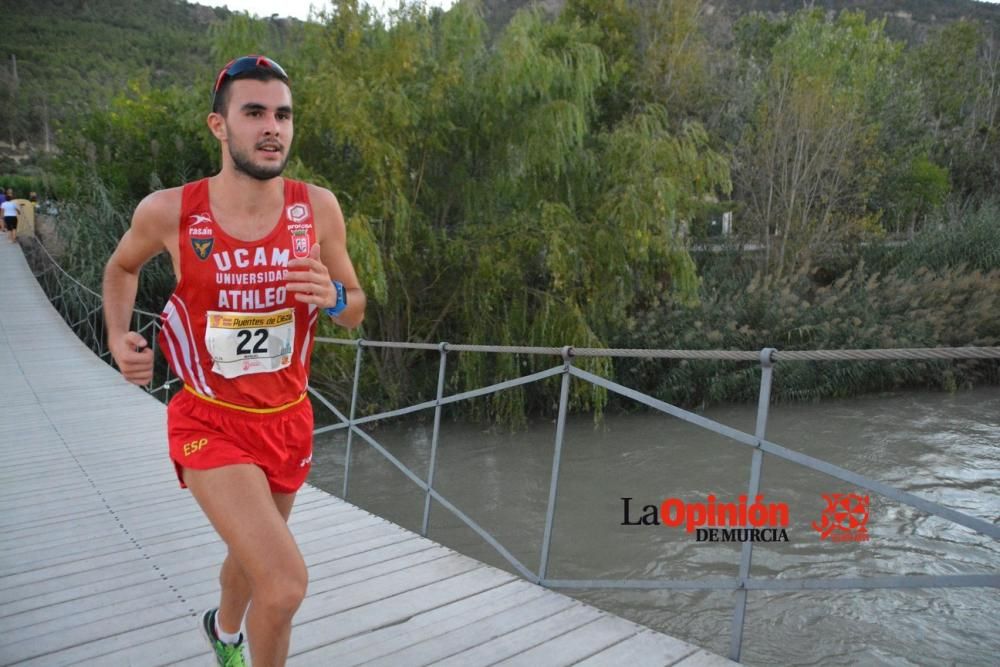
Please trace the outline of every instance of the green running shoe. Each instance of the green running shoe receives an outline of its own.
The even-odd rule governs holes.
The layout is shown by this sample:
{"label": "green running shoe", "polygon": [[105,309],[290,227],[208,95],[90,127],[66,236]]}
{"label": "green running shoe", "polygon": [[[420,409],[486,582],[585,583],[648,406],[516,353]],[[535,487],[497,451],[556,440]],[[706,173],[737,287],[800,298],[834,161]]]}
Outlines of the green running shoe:
{"label": "green running shoe", "polygon": [[244,637],[241,633],[238,643],[234,645],[227,644],[218,639],[215,631],[217,608],[206,610],[202,615],[202,629],[214,652],[219,666],[224,667],[248,667],[243,652]]}

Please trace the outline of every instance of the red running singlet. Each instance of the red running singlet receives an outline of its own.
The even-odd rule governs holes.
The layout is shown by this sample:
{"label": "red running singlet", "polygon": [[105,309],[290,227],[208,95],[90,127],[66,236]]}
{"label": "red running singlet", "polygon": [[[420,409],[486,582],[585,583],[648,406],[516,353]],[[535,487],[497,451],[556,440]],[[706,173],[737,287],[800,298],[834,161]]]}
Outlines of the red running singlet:
{"label": "red running singlet", "polygon": [[316,240],[312,209],[305,183],[284,179],[284,207],[280,218],[265,238],[247,243],[229,236],[217,223],[210,209],[208,178],[183,186],[179,233],[180,280],[161,315],[162,328],[158,341],[173,372],[184,381],[187,390],[215,404],[263,412],[281,409],[304,398],[319,311],[315,305],[299,303],[286,289],[285,275],[289,259],[305,257]]}

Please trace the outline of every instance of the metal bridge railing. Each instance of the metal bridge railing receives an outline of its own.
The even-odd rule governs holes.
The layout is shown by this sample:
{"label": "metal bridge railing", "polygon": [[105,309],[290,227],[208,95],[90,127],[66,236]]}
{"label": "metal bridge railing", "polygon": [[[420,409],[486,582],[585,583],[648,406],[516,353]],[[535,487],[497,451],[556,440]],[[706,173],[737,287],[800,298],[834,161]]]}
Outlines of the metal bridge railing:
{"label": "metal bridge railing", "polygon": [[[308,391],[339,419],[340,423],[317,428],[315,434],[347,429],[343,498],[349,497],[351,452],[354,435],[368,443],[425,493],[421,533],[427,537],[432,499],[438,502],[493,547],[523,577],[542,586],[572,589],[602,588],[635,589],[731,590],[735,592],[729,657],[740,660],[748,590],[773,591],[816,589],[863,589],[949,587],[1000,587],[1000,575],[987,573],[966,575],[894,576],[783,579],[751,577],[753,541],[744,541],[736,577],[689,580],[614,580],[550,579],[547,575],[556,506],[571,378],[598,386],[753,449],[747,498],[758,496],[765,453],[809,468],[1000,540],[1000,527],[765,439],[774,366],[778,361],[803,360],[1000,359],[1000,347],[930,348],[908,349],[805,351],[781,352],[772,348],[755,351],[658,350],[536,347],[407,343],[321,338],[316,343],[356,346],[353,388],[348,416],[313,388]],[[504,545],[434,488],[442,406],[558,376],[562,377],[553,459],[539,564],[536,572],[516,558]],[[573,357],[630,357],[759,361],[762,369],[755,429],[752,435],[693,413],[573,366]],[[362,356],[366,348],[438,350],[440,357],[436,399],[358,419],[356,413]],[[444,391],[448,352],[512,353],[562,356],[561,364],[529,375],[469,391],[445,396]],[[360,425],[434,408],[434,417],[429,464],[424,477],[406,467]]]}
{"label": "metal bridge railing", "polygon": [[[35,237],[33,242],[24,246],[35,277],[53,305],[73,331],[92,351],[112,366],[114,360],[106,343],[102,295],[77,280],[63,269],[39,240]],[[156,360],[157,356],[158,335],[161,327],[159,315],[134,308],[133,314],[132,329],[148,338]],[[157,372],[149,384],[143,387],[146,391],[164,402],[170,397],[172,386],[180,381],[165,364],[157,365]]]}
{"label": "metal bridge railing", "polygon": [[[886,576],[784,579],[751,577],[753,542],[744,541],[736,577],[687,580],[615,580],[551,579],[547,575],[558,490],[571,378],[591,383],[753,449],[747,495],[751,499],[759,494],[764,453],[809,468],[1000,540],[1000,527],[765,439],[775,362],[801,360],[828,361],[926,359],[1000,359],[1000,347],[929,348],[862,350],[781,351],[771,348],[755,351],[663,350],[540,347],[407,343],[321,338],[316,343],[356,346],[356,354],[351,402],[347,416],[311,386],[308,391],[339,419],[340,423],[314,429],[315,434],[347,429],[343,498],[349,494],[351,452],[354,436],[367,442],[425,493],[421,534],[427,536],[432,498],[491,545],[523,577],[542,586],[569,589],[702,590],[707,591],[730,590],[735,592],[729,657],[740,660],[748,590],[871,589],[942,587],[1000,587],[1000,574]],[[532,571],[487,531],[434,488],[442,406],[558,376],[562,376],[554,453],[538,571]],[[575,367],[573,357],[620,357],[759,361],[762,369],[754,434],[740,431]],[[366,348],[437,350],[440,354],[436,399],[361,418],[356,416],[362,358]],[[111,363],[111,355],[105,343],[101,295],[84,285],[63,270],[40,242],[34,244],[42,268],[34,269],[37,280],[72,329],[100,357]],[[562,362],[546,370],[462,393],[444,396],[448,352],[535,354],[561,357]],[[430,458],[425,478],[408,468],[360,426],[364,424],[434,408]],[[159,315],[135,310],[134,330],[149,334],[155,354],[160,324]],[[167,372],[160,385],[153,381],[145,390],[165,401],[178,379]]]}

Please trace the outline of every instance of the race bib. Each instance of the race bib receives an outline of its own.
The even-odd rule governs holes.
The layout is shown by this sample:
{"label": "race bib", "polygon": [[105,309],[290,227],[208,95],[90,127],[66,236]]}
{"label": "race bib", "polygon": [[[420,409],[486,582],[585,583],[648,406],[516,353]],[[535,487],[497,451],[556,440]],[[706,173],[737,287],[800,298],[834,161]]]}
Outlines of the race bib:
{"label": "race bib", "polygon": [[208,311],[205,338],[206,348],[213,361],[213,371],[228,379],[250,374],[280,371],[290,365],[294,342],[294,309],[288,308],[267,313],[247,313]]}

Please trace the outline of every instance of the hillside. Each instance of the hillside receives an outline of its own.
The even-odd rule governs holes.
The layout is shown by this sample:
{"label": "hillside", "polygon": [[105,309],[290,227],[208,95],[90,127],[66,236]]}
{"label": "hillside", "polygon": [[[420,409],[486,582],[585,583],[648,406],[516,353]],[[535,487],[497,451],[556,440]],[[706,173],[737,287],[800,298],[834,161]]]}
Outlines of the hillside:
{"label": "hillside", "polygon": [[[707,0],[705,13],[712,14],[719,13],[733,19],[750,12],[757,11],[774,14],[795,12],[805,7],[819,7],[836,12],[846,9],[863,9],[869,17],[885,16],[889,33],[899,38],[920,39],[936,26],[963,18],[975,20],[992,27],[996,34],[1000,34],[1000,5],[972,0]],[[494,32],[506,24],[517,10],[530,5],[536,5],[552,13],[559,11],[567,0],[483,0],[488,22]]]}
{"label": "hillside", "polygon": [[[6,111],[0,115],[0,174],[22,170],[38,155],[58,144],[57,127],[85,109],[105,107],[109,99],[137,79],[153,86],[187,82],[203,75],[212,67],[210,27],[231,15],[229,11],[176,0],[31,0],[0,0],[0,13],[6,26],[14,27],[0,43],[0,103]],[[809,4],[834,11],[851,8],[865,9],[869,16],[885,15],[891,36],[918,42],[940,25],[962,18],[978,20],[1000,36],[1000,5],[967,0],[809,0],[707,0],[705,10],[710,20],[728,23],[747,11],[792,12]],[[496,35],[519,8],[536,4],[550,14],[558,12],[567,0],[481,0],[488,25]],[[710,31],[724,40],[728,31]]]}
{"label": "hillside", "polygon": [[942,25],[961,19],[978,21],[1000,36],[1000,5],[972,0],[810,0],[806,2],[802,0],[711,0],[708,4],[713,5],[726,15],[734,18],[749,12],[758,11],[773,14],[794,12],[807,6],[823,8],[831,12],[847,10],[863,10],[869,18],[882,17],[886,19],[887,32],[895,38],[921,42],[929,32]]}
{"label": "hillside", "polygon": [[[125,0],[0,0],[0,14],[7,29],[0,45],[3,65],[0,69],[0,99],[8,113],[0,114],[0,141],[18,146],[28,141],[35,150],[44,150],[47,141],[55,141],[55,129],[61,121],[85,108],[104,107],[111,96],[120,91],[132,80],[145,78],[153,85],[182,82],[209,64],[209,25],[226,17],[229,12],[171,0],[145,0],[141,3]],[[11,166],[9,156],[6,164],[0,163],[0,174]]]}

